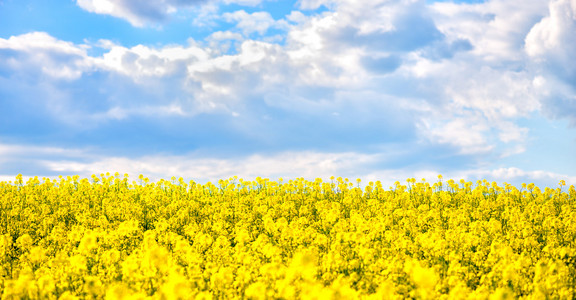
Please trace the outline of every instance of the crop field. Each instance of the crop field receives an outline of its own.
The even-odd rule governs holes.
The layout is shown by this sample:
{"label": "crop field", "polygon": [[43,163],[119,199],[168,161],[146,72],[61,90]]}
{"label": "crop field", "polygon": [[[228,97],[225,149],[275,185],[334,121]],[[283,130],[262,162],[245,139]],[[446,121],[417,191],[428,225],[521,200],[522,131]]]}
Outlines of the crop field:
{"label": "crop field", "polygon": [[21,174],[12,182],[0,182],[0,291],[2,299],[415,299],[576,299],[576,189],[561,181],[557,187],[540,189],[532,184],[517,187],[484,181],[472,182],[447,180],[430,183],[413,179],[385,188],[379,181],[364,184],[334,177],[328,181],[297,179],[272,181],[260,178],[250,181],[234,178],[203,184],[175,179],[152,182],[142,176],[133,181],[116,173],[81,179],[77,176],[23,180]]}

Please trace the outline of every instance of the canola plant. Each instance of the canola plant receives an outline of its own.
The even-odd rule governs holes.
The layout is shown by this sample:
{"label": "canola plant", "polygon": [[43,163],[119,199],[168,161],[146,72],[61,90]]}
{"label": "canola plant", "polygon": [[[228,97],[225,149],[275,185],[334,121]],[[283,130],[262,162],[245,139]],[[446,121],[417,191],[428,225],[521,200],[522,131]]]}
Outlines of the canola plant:
{"label": "canola plant", "polygon": [[302,178],[286,181],[257,178],[253,181],[232,178],[216,183],[199,184],[174,178],[153,183],[142,176],[132,182],[116,173],[81,179],[77,176],[57,179],[33,178],[24,183],[20,174],[14,182],[0,182],[0,299],[406,299],[576,299],[576,189],[562,181],[557,188],[540,189],[532,184],[517,187],[486,182],[442,181],[433,184],[409,178],[404,186],[398,182],[392,187],[383,188],[380,182],[371,182],[363,188],[343,178],[309,181]]}

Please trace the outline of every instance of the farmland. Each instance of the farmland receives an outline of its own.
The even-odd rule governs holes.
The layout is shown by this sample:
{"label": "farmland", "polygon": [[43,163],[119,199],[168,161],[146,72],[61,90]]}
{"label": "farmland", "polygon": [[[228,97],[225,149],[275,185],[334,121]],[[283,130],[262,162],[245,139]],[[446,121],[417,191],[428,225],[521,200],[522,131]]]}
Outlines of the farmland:
{"label": "farmland", "polygon": [[249,182],[237,178],[202,184],[175,178],[153,182],[142,176],[135,181],[116,173],[90,177],[32,178],[25,182],[20,174],[13,182],[0,182],[0,289],[2,299],[190,299],[296,299],[397,299],[531,298],[572,299],[576,297],[576,189],[561,182],[554,188],[540,188],[530,184],[517,187],[484,181],[470,182],[439,179],[435,184],[413,179],[386,188],[378,181],[364,185],[341,178],[309,181],[302,178],[272,181],[261,177]]}

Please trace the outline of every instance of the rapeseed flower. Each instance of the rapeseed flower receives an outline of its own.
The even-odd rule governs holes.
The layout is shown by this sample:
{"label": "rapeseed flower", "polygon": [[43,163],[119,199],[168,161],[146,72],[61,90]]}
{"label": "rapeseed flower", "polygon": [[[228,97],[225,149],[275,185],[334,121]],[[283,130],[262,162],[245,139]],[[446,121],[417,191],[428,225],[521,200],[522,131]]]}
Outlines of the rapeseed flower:
{"label": "rapeseed flower", "polygon": [[33,177],[25,183],[20,176],[12,183],[0,182],[0,196],[3,212],[0,217],[0,287],[3,299],[56,299],[61,298],[154,299],[330,299],[479,298],[484,299],[531,298],[576,299],[576,249],[576,188],[561,180],[557,188],[542,188],[527,183],[519,189],[509,184],[501,185],[483,180],[474,183],[441,178],[434,185],[411,178],[403,185],[397,182],[387,191],[380,182],[371,182],[363,189],[344,178],[306,180],[302,178],[275,182],[262,177],[252,181],[235,178],[204,184],[174,178],[153,183],[142,175],[130,183],[127,175],[104,173],[89,180],[73,176],[39,180]]}

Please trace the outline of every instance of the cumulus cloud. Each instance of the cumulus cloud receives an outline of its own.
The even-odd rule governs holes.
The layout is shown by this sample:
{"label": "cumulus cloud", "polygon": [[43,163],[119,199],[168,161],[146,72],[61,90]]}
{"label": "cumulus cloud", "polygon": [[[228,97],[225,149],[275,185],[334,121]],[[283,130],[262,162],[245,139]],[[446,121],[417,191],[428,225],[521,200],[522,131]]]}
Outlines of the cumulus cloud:
{"label": "cumulus cloud", "polygon": [[[531,111],[541,111],[553,118],[566,118],[576,125],[576,102],[574,98],[576,77],[576,66],[572,57],[576,50],[572,35],[576,30],[575,13],[575,1],[555,0],[553,1],[532,1],[521,6],[509,1],[492,1],[474,4],[461,4],[442,2],[432,4],[432,10],[435,14],[434,19],[440,30],[449,37],[463,38],[470,42],[472,47],[471,53],[477,62],[468,66],[482,64],[481,73],[491,73],[490,77],[477,82],[483,87],[487,84],[492,88],[483,88],[484,93],[493,93],[480,97],[464,92],[464,102],[480,104],[488,114],[517,115],[525,115]],[[476,101],[481,98],[491,98],[495,101]],[[504,82],[498,82],[494,77],[504,78]],[[471,93],[479,90],[470,88]],[[469,60],[472,56],[465,55]]]}
{"label": "cumulus cloud", "polygon": [[174,13],[179,9],[183,9],[193,7],[205,2],[207,0],[173,0],[151,1],[125,0],[77,0],[77,5],[83,9],[90,12],[109,15],[127,20],[134,26],[141,27],[146,25],[165,21],[170,14]]}
{"label": "cumulus cloud", "polygon": [[[515,54],[523,48],[523,37],[542,15],[541,3],[519,9],[502,1],[494,1],[478,4],[435,3],[429,6],[419,1],[408,4],[398,1],[372,1],[361,5],[350,1],[312,2],[301,2],[305,6],[332,5],[336,12],[319,15],[292,29],[288,41],[292,60],[309,62],[310,72],[305,68],[299,72],[300,76],[313,75],[308,77],[309,82],[317,82],[326,86],[342,86],[345,82],[348,87],[370,87],[374,90],[404,102],[403,106],[412,109],[423,139],[454,146],[461,154],[501,152],[506,153],[522,151],[522,144],[530,132],[515,124],[514,120],[526,117],[540,109],[538,89],[533,83],[534,73],[526,67],[524,58]],[[411,82],[405,87],[404,82]]]}
{"label": "cumulus cloud", "polygon": [[[187,65],[204,61],[210,55],[206,51],[193,45],[185,46],[170,46],[159,49],[137,46],[130,48],[119,46],[107,41],[101,41],[94,45],[79,45],[58,40],[46,33],[36,32],[0,40],[0,94],[4,100],[0,114],[0,119],[11,126],[2,128],[1,133],[7,136],[22,134],[31,136],[60,135],[64,127],[71,134],[95,129],[111,120],[125,120],[134,117],[148,117],[154,119],[176,115],[183,116],[190,112],[186,90],[191,84],[186,81]],[[101,47],[109,51],[99,57],[91,57],[86,53],[89,47]]]}
{"label": "cumulus cloud", "polygon": [[0,126],[0,134],[7,136],[18,135],[31,131],[39,135],[43,135],[56,128],[55,123],[72,123],[77,119],[74,115],[74,107],[84,106],[87,102],[85,98],[74,99],[67,90],[60,87],[75,84],[86,74],[93,71],[94,67],[93,60],[87,56],[86,46],[59,40],[44,32],[33,32],[4,39],[0,38],[0,96],[1,100],[0,118],[7,126]]}
{"label": "cumulus cloud", "polygon": [[342,1],[336,4],[335,13],[326,18],[321,33],[324,42],[327,47],[333,48],[366,47],[374,50],[392,52],[409,52],[423,47],[443,37],[441,32],[437,29],[432,19],[428,16],[426,7],[422,1],[410,3],[395,1],[370,1],[366,2]]}
{"label": "cumulus cloud", "polygon": [[486,123],[481,121],[474,122],[470,122],[470,119],[460,118],[452,118],[437,127],[433,127],[425,121],[424,123],[426,127],[420,129],[426,132],[430,141],[453,145],[460,149],[460,153],[465,154],[480,154],[488,152],[492,150],[493,146],[486,142],[486,133],[489,129]]}
{"label": "cumulus cloud", "polygon": [[224,3],[229,4],[236,4],[244,6],[256,6],[264,1],[262,0],[224,0]]}
{"label": "cumulus cloud", "polygon": [[576,127],[576,89],[570,81],[566,81],[559,77],[555,74],[548,71],[544,71],[533,78],[533,84],[542,108],[541,109],[544,115],[552,119],[568,119],[572,127]]}
{"label": "cumulus cloud", "polygon": [[218,51],[223,54],[228,53],[232,50],[236,49],[244,39],[243,35],[239,33],[230,31],[217,31],[213,33],[206,39],[209,44],[211,49]]}
{"label": "cumulus cloud", "polygon": [[17,36],[13,36],[7,39],[0,38],[0,73],[8,74],[9,73],[17,74],[28,77],[36,77],[42,74],[55,79],[72,80],[78,79],[84,71],[90,70],[90,62],[85,60],[86,54],[86,49],[80,45],[75,45],[69,42],[58,40],[46,33],[42,32],[33,32]]}
{"label": "cumulus cloud", "polygon": [[538,77],[538,83],[546,97],[542,97],[545,112],[555,118],[569,118],[574,126],[576,126],[576,63],[574,59],[574,53],[576,53],[576,41],[574,37],[576,30],[576,0],[554,0],[549,3],[549,14],[532,27],[525,40],[525,51],[534,61],[535,66],[543,72],[544,77]]}
{"label": "cumulus cloud", "polygon": [[301,0],[300,2],[299,0],[299,5],[300,9],[307,10],[313,10],[318,8],[323,5],[326,5],[330,3],[330,1],[326,0]]}
{"label": "cumulus cloud", "polygon": [[[35,112],[42,115],[51,123],[70,127],[70,136],[84,132],[107,130],[115,122],[134,123],[138,120],[144,122],[138,126],[151,131],[155,138],[160,138],[161,133],[155,133],[154,124],[161,122],[167,125],[175,122],[170,116],[183,118],[180,124],[181,139],[206,140],[208,146],[218,143],[202,136],[207,133],[198,130],[186,131],[187,126],[202,127],[214,122],[219,123],[222,129],[209,128],[209,132],[224,131],[240,133],[239,137],[233,139],[237,145],[253,143],[255,147],[267,145],[277,147],[298,148],[309,142],[312,147],[344,146],[371,134],[367,130],[368,120],[380,120],[403,133],[412,128],[409,122],[394,122],[402,107],[379,101],[377,94],[365,97],[365,102],[388,112],[375,114],[364,109],[362,104],[354,103],[355,94],[339,92],[337,97],[335,87],[324,87],[309,83],[305,73],[300,77],[300,68],[310,68],[304,61],[292,63],[289,54],[281,46],[258,41],[243,41],[237,55],[220,55],[209,49],[198,46],[193,43],[187,46],[168,46],[158,49],[142,46],[129,48],[109,43],[103,43],[109,51],[98,57],[91,57],[82,52],[78,54],[80,61],[91,66],[84,72],[80,72],[82,79],[62,84],[55,80],[45,80],[42,86],[18,89],[20,99],[25,98],[37,108]],[[379,135],[382,139],[402,136],[398,131]],[[307,128],[320,124],[321,128],[312,135]],[[46,67],[35,61],[28,63],[30,68]],[[338,133],[330,129],[331,124],[340,124]],[[325,145],[314,145],[319,138],[325,139]],[[22,70],[12,68],[9,73],[19,75]],[[26,104],[19,104],[18,110],[25,111]],[[12,85],[8,78],[2,83],[6,86]],[[205,118],[202,114],[210,114],[213,121]],[[327,80],[346,80],[327,76]],[[115,138],[111,137],[106,143],[114,143]],[[122,131],[115,130],[115,136],[119,136]],[[305,139],[297,138],[298,134],[304,135]],[[37,97],[44,93],[49,96]],[[289,80],[293,85],[286,85]]]}
{"label": "cumulus cloud", "polygon": [[100,68],[122,74],[135,79],[149,77],[153,77],[157,78],[168,77],[178,73],[185,72],[186,66],[191,63],[206,61],[210,55],[210,51],[194,45],[185,46],[168,46],[161,49],[156,49],[145,46],[139,45],[131,48],[127,48],[122,46],[114,46],[100,58],[93,59]]}
{"label": "cumulus cloud", "polygon": [[478,3],[467,3],[437,2],[431,5],[430,10],[435,23],[440,31],[451,38],[457,38],[469,41],[472,45],[474,54],[491,64],[515,61],[522,58],[517,55],[522,51],[524,44],[524,38],[534,24],[543,17],[547,5],[546,1],[534,0],[525,1],[520,5],[513,1],[497,0]]}
{"label": "cumulus cloud", "polygon": [[[306,126],[336,122],[349,125],[341,128],[343,132],[363,131],[362,136],[380,132],[377,141],[383,143],[398,136],[414,137],[415,124],[429,124],[422,136],[449,137],[435,139],[435,143],[446,143],[460,148],[456,153],[466,154],[488,151],[494,147],[490,128],[504,118],[517,116],[518,105],[512,102],[526,94],[511,91],[509,96],[500,95],[495,87],[494,95],[486,95],[482,90],[496,71],[488,69],[487,75],[474,75],[463,85],[459,73],[471,71],[473,67],[463,63],[441,62],[426,58],[425,52],[438,43],[442,44],[445,38],[436,28],[433,21],[428,17],[423,3],[405,5],[401,2],[368,2],[372,9],[367,10],[352,2],[340,2],[335,11],[311,17],[306,21],[291,25],[286,47],[260,41],[246,40],[240,42],[236,55],[222,55],[211,49],[192,43],[187,46],[167,46],[159,49],[141,45],[130,48],[107,43],[108,52],[99,57],[89,57],[84,53],[79,54],[82,59],[110,80],[126,82],[126,89],[105,89],[108,85],[105,81],[100,96],[109,99],[99,109],[83,112],[69,110],[69,114],[82,115],[78,120],[97,122],[108,119],[119,120],[145,115],[143,107],[185,116],[197,116],[202,113],[223,113],[248,121],[249,126],[241,130],[246,135],[263,124],[269,128],[291,128],[296,132],[306,132]],[[242,28],[264,32],[273,21],[269,15],[238,11],[227,16]],[[425,92],[409,96],[401,87],[385,84],[403,80],[407,76],[423,85],[441,86],[443,80],[445,88],[433,91],[434,98]],[[463,109],[479,110],[476,118],[460,118],[457,112]],[[321,130],[318,135],[324,134],[328,144],[337,143],[340,135]],[[429,104],[426,115],[433,116],[434,120],[421,115],[422,105],[415,109],[415,100]],[[254,138],[264,141],[271,138],[271,132],[265,131]],[[381,122],[382,130],[369,128],[369,120]],[[246,20],[265,20],[263,28]],[[508,89],[518,83],[517,78],[511,78]],[[301,121],[293,125],[281,120],[290,119]],[[391,16],[381,23],[372,22],[384,16]],[[138,95],[127,95],[128,91],[139,89]],[[469,135],[460,134],[465,128],[472,131]],[[450,121],[449,117],[459,117],[459,122]],[[227,37],[214,33],[214,39]],[[290,137],[283,137],[286,141],[296,141]],[[358,19],[362,21],[353,23],[347,21]],[[400,121],[395,115],[405,115]],[[371,110],[361,109],[370,104]],[[426,72],[426,64],[433,66]],[[447,115],[444,110],[456,112]],[[375,76],[389,74],[386,78]],[[511,141],[509,133],[505,141]],[[79,96],[71,94],[68,99]],[[483,122],[478,125],[471,122]]]}
{"label": "cumulus cloud", "polygon": [[[542,59],[551,59],[564,61],[570,58],[576,48],[576,42],[573,38],[573,35],[576,30],[576,1],[572,0],[555,0],[550,2],[549,9],[549,15],[545,17],[539,22],[532,27],[525,40],[525,48],[527,53],[531,56]],[[575,69],[573,64],[567,68]],[[573,63],[573,59],[569,61]]]}
{"label": "cumulus cloud", "polygon": [[239,10],[231,13],[225,13],[221,16],[227,21],[236,23],[236,27],[240,29],[245,35],[249,35],[253,33],[257,33],[261,35],[265,34],[268,29],[276,24],[275,20],[272,17],[268,12],[255,12],[250,14],[243,10]]}

